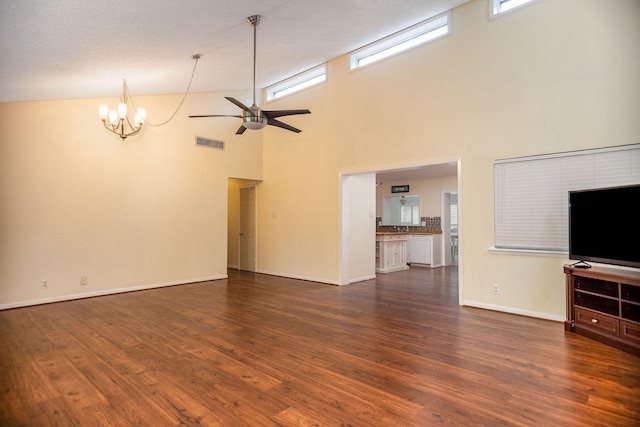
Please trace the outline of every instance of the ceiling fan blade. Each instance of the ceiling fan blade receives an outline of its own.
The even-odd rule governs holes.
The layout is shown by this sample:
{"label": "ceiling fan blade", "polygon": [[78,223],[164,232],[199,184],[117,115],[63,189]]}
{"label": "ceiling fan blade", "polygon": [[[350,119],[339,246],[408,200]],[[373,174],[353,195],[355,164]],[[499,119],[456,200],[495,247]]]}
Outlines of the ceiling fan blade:
{"label": "ceiling fan blade", "polygon": [[236,135],[240,135],[244,133],[246,129],[243,125],[241,125],[236,132]]}
{"label": "ceiling fan blade", "polygon": [[293,115],[306,114],[310,114],[310,111],[307,109],[300,109],[298,110],[274,110],[268,111],[262,110],[263,114],[269,119],[274,119],[278,117]]}
{"label": "ceiling fan blade", "polygon": [[238,115],[190,115],[189,118],[198,118],[217,117],[227,117],[242,118],[242,116]]}
{"label": "ceiling fan blade", "polygon": [[243,103],[232,97],[224,97],[228,100],[243,110],[247,112],[251,113],[251,110],[245,105]]}
{"label": "ceiling fan blade", "polygon": [[267,124],[273,126],[279,127],[296,133],[300,133],[302,131],[301,130],[287,124],[279,121],[275,119],[269,119]]}

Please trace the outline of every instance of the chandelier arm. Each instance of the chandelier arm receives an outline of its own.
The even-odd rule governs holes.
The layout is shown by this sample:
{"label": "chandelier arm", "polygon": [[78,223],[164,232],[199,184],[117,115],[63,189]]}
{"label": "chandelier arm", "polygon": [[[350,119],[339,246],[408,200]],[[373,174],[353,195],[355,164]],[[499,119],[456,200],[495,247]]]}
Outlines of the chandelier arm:
{"label": "chandelier arm", "polygon": [[[126,133],[124,131],[124,119],[120,119],[119,124],[115,125],[107,124],[106,120],[102,120],[105,129],[118,136],[124,141],[128,137],[136,134],[140,132],[141,126],[137,128],[133,128],[132,132]],[[128,123],[130,121],[127,119]]]}
{"label": "chandelier arm", "polygon": [[126,134],[121,134],[120,136],[124,141],[127,137],[135,135],[139,133],[141,129],[141,127],[133,130],[133,131]]}
{"label": "chandelier arm", "polygon": [[112,125],[111,124],[107,124],[106,120],[102,120],[102,122],[105,128],[109,131],[113,133],[119,134],[114,130],[114,129]]}
{"label": "chandelier arm", "polygon": [[131,122],[127,114],[126,119],[127,123],[132,130],[139,130],[141,127],[141,125],[137,126],[134,126]]}
{"label": "chandelier arm", "polygon": [[102,120],[103,124],[105,128],[106,129],[112,133],[124,139],[122,136],[122,132],[115,130],[119,128],[119,126],[115,126],[111,124],[107,124],[107,122],[106,120]]}
{"label": "chandelier arm", "polygon": [[[155,124],[148,121],[144,122],[149,126],[155,127],[159,127],[164,125],[170,122],[177,114],[182,107],[190,90],[195,74],[197,68],[198,62],[202,55],[200,54],[196,54],[191,57],[195,60],[190,79],[182,99],[176,109],[173,113],[168,119],[161,123]],[[125,98],[126,103],[127,96],[135,110],[137,110],[132,96],[127,85],[125,88],[126,93]],[[139,130],[132,134],[139,132]]]}

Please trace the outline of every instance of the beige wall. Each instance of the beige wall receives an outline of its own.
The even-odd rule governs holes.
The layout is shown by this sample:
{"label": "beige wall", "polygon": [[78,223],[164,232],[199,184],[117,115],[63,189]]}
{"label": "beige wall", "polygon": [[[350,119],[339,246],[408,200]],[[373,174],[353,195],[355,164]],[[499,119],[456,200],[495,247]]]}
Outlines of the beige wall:
{"label": "beige wall", "polygon": [[[226,276],[227,256],[227,176],[261,178],[262,166],[260,134],[246,135],[240,145],[230,126],[212,119],[189,120],[187,114],[229,110],[222,94],[192,94],[176,119],[163,127],[146,127],[140,135],[123,141],[103,129],[96,112],[100,102],[117,103],[117,98],[0,104],[0,307],[47,301]],[[150,122],[164,122],[178,105],[181,96],[136,97],[136,104],[147,107]],[[225,151],[195,147],[195,135],[217,138],[228,142]],[[88,285],[80,286],[81,276],[88,277]],[[41,289],[42,280],[48,280],[48,289]]]}
{"label": "beige wall", "polygon": [[[563,258],[490,253],[493,242],[493,160],[502,158],[634,143],[640,141],[640,54],[640,1],[622,0],[612,4],[596,0],[538,1],[514,13],[495,19],[488,19],[488,1],[475,0],[452,11],[453,35],[360,70],[350,72],[346,55],[329,62],[327,83],[268,105],[272,108],[310,107],[312,115],[295,119],[304,132],[296,136],[274,131],[265,133],[264,152],[265,183],[261,191],[262,223],[259,245],[260,269],[330,281],[338,277],[339,207],[338,173],[394,169],[419,164],[435,164],[461,158],[461,191],[459,196],[462,298],[467,304],[556,319],[565,319]],[[296,207],[285,214],[281,207],[292,197]],[[492,283],[501,284],[501,295],[492,295]]]}
{"label": "beige wall", "polygon": [[[475,0],[452,11],[453,35],[361,70],[350,72],[346,55],[329,62],[327,83],[268,104],[264,108],[310,108],[312,115],[287,117],[287,122],[304,130],[300,135],[268,127],[263,132],[234,136],[238,124],[224,119],[187,120],[187,113],[234,112],[220,94],[195,94],[175,121],[160,129],[147,128],[142,136],[124,143],[103,131],[97,119],[97,106],[104,99],[0,104],[0,306],[98,291],[109,292],[128,288],[225,276],[227,261],[227,211],[228,177],[262,180],[258,188],[258,271],[335,283],[341,279],[341,175],[460,160],[459,196],[462,298],[467,304],[558,319],[565,318],[563,258],[490,253],[493,242],[493,163],[494,159],[640,142],[640,55],[640,1],[618,0],[615,5],[597,0],[542,0],[507,16],[489,20],[487,0]],[[152,116],[168,117],[179,101],[179,96],[153,96],[139,99]],[[195,134],[227,141],[224,153],[192,146]],[[492,283],[501,284],[502,295],[491,294]],[[50,289],[40,290],[40,280],[49,279]],[[89,277],[88,287],[78,285],[82,275]],[[249,99],[249,92],[231,95]]]}

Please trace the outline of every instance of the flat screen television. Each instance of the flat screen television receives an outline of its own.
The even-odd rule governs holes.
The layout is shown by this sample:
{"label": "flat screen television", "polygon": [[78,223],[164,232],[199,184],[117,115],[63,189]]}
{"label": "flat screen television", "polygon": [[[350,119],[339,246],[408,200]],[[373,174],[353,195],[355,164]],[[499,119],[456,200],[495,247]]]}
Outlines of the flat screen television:
{"label": "flat screen television", "polygon": [[578,261],[601,263],[640,268],[640,185],[622,186],[569,192],[569,259]]}

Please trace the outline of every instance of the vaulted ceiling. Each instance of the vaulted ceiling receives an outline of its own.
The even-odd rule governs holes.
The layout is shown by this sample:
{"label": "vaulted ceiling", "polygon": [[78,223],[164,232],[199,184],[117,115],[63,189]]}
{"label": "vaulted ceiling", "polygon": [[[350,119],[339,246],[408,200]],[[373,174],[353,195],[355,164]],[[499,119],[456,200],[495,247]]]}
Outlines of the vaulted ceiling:
{"label": "vaulted ceiling", "polygon": [[133,95],[176,93],[184,92],[193,68],[192,54],[202,54],[191,90],[195,92],[246,90],[252,86],[252,54],[253,30],[246,20],[248,15],[259,14],[264,17],[258,28],[258,87],[264,87],[448,10],[470,0],[325,0],[321,1],[251,0],[192,0],[185,2],[170,0],[116,0],[91,2],[75,0],[0,1],[0,102],[120,96],[122,79],[126,79]]}

